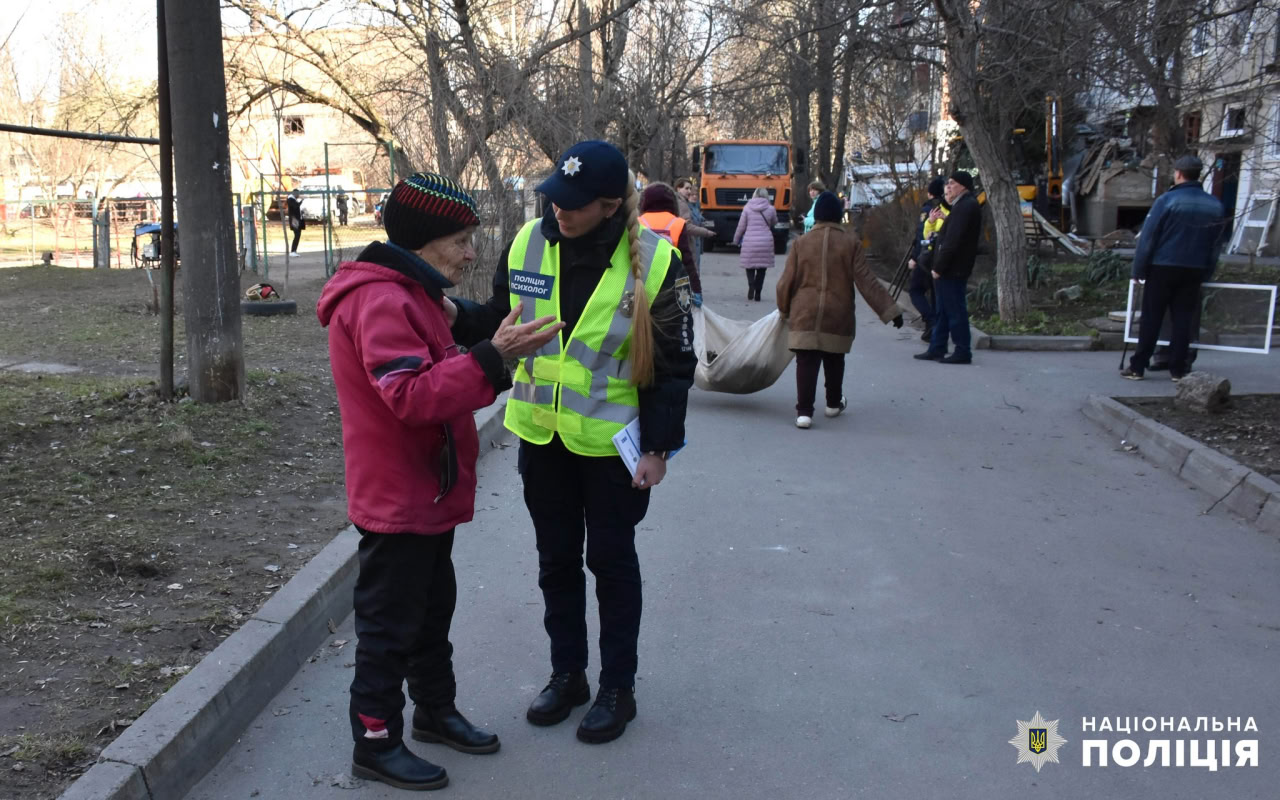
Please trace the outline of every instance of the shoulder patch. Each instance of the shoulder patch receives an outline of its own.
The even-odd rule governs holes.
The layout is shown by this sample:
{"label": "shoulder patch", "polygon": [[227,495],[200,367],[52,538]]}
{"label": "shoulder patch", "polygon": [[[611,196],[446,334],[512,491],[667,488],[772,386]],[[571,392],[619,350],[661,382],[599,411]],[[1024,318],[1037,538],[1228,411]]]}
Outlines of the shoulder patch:
{"label": "shoulder patch", "polygon": [[692,292],[690,286],[690,281],[687,276],[683,276],[676,279],[673,285],[673,289],[678,306],[683,314],[688,314],[692,306]]}

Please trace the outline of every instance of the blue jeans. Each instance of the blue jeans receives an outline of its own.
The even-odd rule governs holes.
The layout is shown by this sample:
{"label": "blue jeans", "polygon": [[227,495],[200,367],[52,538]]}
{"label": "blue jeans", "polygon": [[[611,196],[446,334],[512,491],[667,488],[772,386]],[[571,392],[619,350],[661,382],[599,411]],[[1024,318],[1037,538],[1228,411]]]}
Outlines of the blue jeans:
{"label": "blue jeans", "polygon": [[934,282],[934,290],[937,306],[932,338],[928,349],[933,353],[946,354],[949,336],[954,345],[954,355],[959,358],[971,357],[971,346],[969,320],[966,297],[966,289],[967,279],[936,278]]}

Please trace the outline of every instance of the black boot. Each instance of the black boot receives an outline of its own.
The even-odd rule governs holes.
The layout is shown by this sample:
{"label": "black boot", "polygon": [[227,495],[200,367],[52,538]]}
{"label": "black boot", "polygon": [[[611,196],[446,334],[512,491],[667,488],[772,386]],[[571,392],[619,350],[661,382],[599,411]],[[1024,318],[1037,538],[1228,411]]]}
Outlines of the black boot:
{"label": "black boot", "polygon": [[352,760],[352,773],[354,777],[375,781],[379,781],[400,789],[423,791],[444,788],[449,782],[446,770],[417,756],[407,749],[401,741],[388,748],[375,749],[371,746],[360,743],[355,744]]}
{"label": "black boot", "polygon": [[595,744],[609,742],[621,736],[625,730],[627,723],[636,717],[636,705],[632,689],[609,688],[600,690],[592,707],[584,717],[577,730],[577,738],[583,742]]}
{"label": "black boot", "polygon": [[496,752],[500,746],[498,736],[475,727],[459,712],[453,703],[434,707],[416,706],[413,717],[412,738],[419,741],[444,744],[463,753],[476,754],[486,754]]}
{"label": "black boot", "polygon": [[590,700],[591,696],[590,688],[584,671],[553,673],[548,684],[532,703],[528,709],[526,716],[528,721],[536,725],[544,726],[557,724],[567,718],[573,707],[584,704]]}

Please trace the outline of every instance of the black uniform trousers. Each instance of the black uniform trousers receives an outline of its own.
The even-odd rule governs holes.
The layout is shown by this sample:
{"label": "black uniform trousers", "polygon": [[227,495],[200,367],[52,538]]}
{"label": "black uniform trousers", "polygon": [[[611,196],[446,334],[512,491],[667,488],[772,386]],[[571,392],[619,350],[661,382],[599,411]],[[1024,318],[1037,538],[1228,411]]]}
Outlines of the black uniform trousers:
{"label": "black uniform trousers", "polygon": [[1145,370],[1155,349],[1167,309],[1171,322],[1170,342],[1168,360],[1170,371],[1175,374],[1185,374],[1191,368],[1188,357],[1189,345],[1193,337],[1192,322],[1198,320],[1197,307],[1200,301],[1200,290],[1205,274],[1201,269],[1152,265],[1143,288],[1138,343],[1130,362],[1130,368],[1136,371]]}
{"label": "black uniform trousers", "polygon": [[748,283],[749,295],[759,300],[764,286],[766,275],[766,268],[749,268],[745,270]]}
{"label": "black uniform trousers", "polygon": [[354,740],[376,746],[383,741],[389,746],[402,739],[405,698],[401,687],[407,679],[411,699],[418,705],[433,706],[454,702],[456,689],[449,632],[458,593],[451,554],[455,530],[429,536],[409,533],[383,534],[360,530],[361,538],[358,549],[359,569],[354,595],[355,628],[357,636],[354,679],[351,685],[350,716]]}
{"label": "black uniform trousers", "polygon": [[552,672],[584,671],[588,664],[585,583],[583,555],[585,543],[586,565],[595,577],[600,626],[600,686],[604,688],[630,688],[634,686],[642,602],[641,579],[635,543],[635,526],[645,517],[650,491],[631,487],[631,476],[620,457],[592,457],[573,454],[556,436],[547,446],[522,442],[519,459],[526,504],[534,524],[539,561],[539,583],[545,602],[544,624],[549,637]]}

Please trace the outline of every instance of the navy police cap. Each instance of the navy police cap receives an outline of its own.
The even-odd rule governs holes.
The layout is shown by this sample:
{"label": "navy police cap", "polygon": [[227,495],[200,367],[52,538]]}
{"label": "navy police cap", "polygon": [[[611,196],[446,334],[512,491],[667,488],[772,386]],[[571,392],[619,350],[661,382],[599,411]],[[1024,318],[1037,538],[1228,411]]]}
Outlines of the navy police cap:
{"label": "navy police cap", "polygon": [[536,191],[545,195],[554,205],[567,210],[580,209],[596,198],[621,198],[625,196],[629,179],[626,158],[616,147],[606,141],[590,140],[577,143],[564,152],[557,161],[551,175],[536,187]]}

